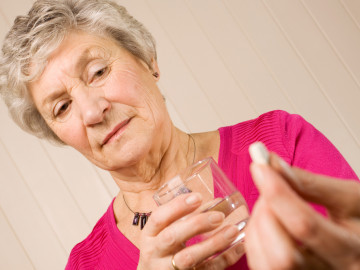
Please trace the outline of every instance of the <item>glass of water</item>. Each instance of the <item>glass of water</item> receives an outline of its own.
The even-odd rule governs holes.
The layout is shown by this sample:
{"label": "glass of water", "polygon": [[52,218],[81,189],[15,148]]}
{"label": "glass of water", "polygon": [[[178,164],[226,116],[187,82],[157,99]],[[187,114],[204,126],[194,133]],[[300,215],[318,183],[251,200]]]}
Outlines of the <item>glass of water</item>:
{"label": "glass of water", "polygon": [[225,215],[225,219],[223,225],[212,232],[196,236],[185,243],[188,246],[204,240],[228,224],[232,224],[237,226],[239,230],[238,236],[232,243],[230,247],[238,243],[244,239],[245,234],[244,229],[246,225],[249,214],[248,207],[243,197],[233,184],[213,159],[209,157],[194,164],[170,180],[161,187],[158,190],[154,195],[154,199],[158,205],[163,205],[181,194],[193,192],[197,192],[202,194],[203,200],[202,205],[194,213],[213,211],[222,211]]}

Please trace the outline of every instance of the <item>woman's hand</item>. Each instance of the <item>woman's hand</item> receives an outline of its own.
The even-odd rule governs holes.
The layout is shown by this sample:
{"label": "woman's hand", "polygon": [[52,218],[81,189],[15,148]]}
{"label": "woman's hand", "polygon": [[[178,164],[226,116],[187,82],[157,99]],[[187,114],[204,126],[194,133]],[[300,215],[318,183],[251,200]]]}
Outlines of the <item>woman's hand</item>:
{"label": "woman's hand", "polygon": [[[252,216],[246,230],[245,247],[249,265],[253,269],[360,269],[360,182],[350,180],[344,181],[314,174],[296,168],[292,168],[274,154],[270,154],[270,165],[251,164],[251,170],[254,180],[260,191],[261,195],[253,210]],[[329,214],[329,218],[325,218],[316,212],[306,201],[310,201],[325,206]]]}
{"label": "woman's hand", "polygon": [[211,211],[194,215],[185,216],[191,213],[201,205],[201,195],[197,193],[192,193],[179,196],[166,204],[159,207],[153,212],[142,232],[142,242],[140,248],[140,256],[138,269],[177,269],[172,264],[172,259],[178,269],[195,269],[223,269],[230,265],[234,264],[244,253],[243,248],[235,246],[213,260],[204,261],[210,256],[226,248],[236,238],[238,231],[235,226],[226,226],[214,235],[208,239],[199,243],[187,247],[183,244],[193,236],[213,230],[221,226],[224,220],[224,214],[217,211]]}

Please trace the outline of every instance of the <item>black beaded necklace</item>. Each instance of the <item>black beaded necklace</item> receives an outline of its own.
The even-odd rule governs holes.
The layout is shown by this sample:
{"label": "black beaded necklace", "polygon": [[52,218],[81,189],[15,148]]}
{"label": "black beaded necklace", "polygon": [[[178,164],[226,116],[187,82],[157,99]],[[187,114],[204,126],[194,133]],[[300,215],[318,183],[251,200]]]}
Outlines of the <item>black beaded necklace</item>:
{"label": "black beaded necklace", "polygon": [[132,225],[137,226],[138,226],[140,220],[140,229],[142,230],[144,227],[147,221],[149,216],[150,216],[152,212],[145,213],[135,212],[129,207],[125,199],[124,194],[123,197],[125,204],[130,211],[134,214],[134,216],[133,220]]}
{"label": "black beaded necklace", "polygon": [[[144,227],[146,223],[152,212],[143,213],[139,212],[134,212],[128,205],[125,199],[124,195],[123,194],[123,199],[126,206],[134,215],[134,217],[132,223],[133,226],[138,226],[140,222],[140,229],[142,230]],[[194,163],[195,159],[196,151],[196,144],[194,139],[191,134],[188,134],[192,141],[193,141],[194,149],[193,159],[192,163]]]}

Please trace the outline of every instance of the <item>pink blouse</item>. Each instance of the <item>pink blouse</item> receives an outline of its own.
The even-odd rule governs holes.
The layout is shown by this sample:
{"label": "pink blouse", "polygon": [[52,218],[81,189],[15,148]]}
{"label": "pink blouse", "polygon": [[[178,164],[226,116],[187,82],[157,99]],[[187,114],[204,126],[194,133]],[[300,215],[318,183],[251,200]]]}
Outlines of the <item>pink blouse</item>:
{"label": "pink blouse", "polygon": [[[251,211],[259,195],[258,191],[252,180],[249,170],[249,165],[251,161],[248,151],[249,145],[256,141],[262,141],[270,151],[275,152],[290,164],[317,173],[345,179],[359,179],[339,152],[320,132],[298,115],[292,115],[282,111],[273,111],[264,114],[257,118],[232,126],[220,128],[220,143],[219,164],[243,195]],[[136,269],[139,258],[139,251],[117,228],[113,210],[113,200],[105,214],[101,217],[88,237],[73,248],[67,264],[66,269],[118,269],[131,270]],[[227,269],[248,269],[245,255],[237,263]],[[323,215],[326,211],[320,206],[312,206]]]}

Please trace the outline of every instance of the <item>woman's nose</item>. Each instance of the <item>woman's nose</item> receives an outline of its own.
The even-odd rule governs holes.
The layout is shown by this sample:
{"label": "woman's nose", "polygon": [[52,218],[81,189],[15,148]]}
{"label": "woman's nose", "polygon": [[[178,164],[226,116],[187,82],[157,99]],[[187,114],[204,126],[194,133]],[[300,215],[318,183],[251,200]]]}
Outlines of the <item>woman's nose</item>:
{"label": "woman's nose", "polygon": [[111,105],[109,101],[105,97],[99,93],[99,90],[91,89],[76,91],[77,93],[75,99],[79,108],[83,122],[85,126],[90,126],[103,122],[106,112],[110,109]]}

